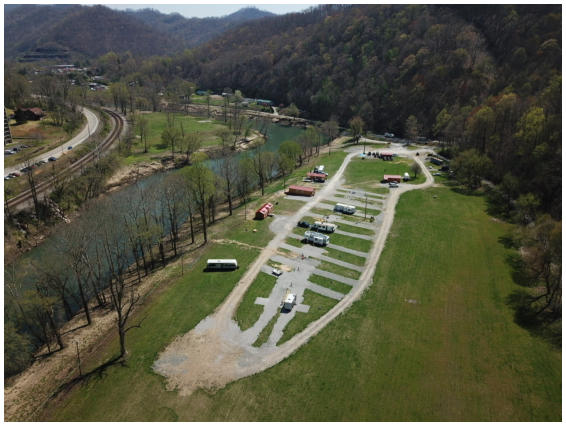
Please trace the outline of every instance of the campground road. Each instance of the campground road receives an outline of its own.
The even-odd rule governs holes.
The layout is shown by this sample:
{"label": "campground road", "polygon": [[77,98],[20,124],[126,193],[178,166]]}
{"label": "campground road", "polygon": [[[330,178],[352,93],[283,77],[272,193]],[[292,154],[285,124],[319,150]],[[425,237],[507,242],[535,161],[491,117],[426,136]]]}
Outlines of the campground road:
{"label": "campground road", "polygon": [[[82,111],[87,120],[87,123],[77,135],[68,141],[63,143],[57,147],[45,153],[38,155],[30,160],[33,164],[41,160],[42,160],[47,162],[50,157],[58,158],[66,153],[68,146],[71,146],[74,148],[89,139],[90,135],[96,131],[100,122],[98,116],[91,110],[83,106]],[[7,175],[13,172],[17,172],[26,166],[23,162],[14,166],[4,168],[4,175]]]}
{"label": "campground road", "polygon": [[183,395],[190,394],[198,388],[218,389],[235,380],[261,372],[277,364],[292,354],[327,325],[361,296],[371,283],[378,262],[394,219],[396,205],[402,193],[412,190],[429,188],[433,183],[433,177],[416,154],[401,148],[393,148],[398,152],[413,158],[421,167],[426,177],[425,183],[418,185],[404,184],[392,191],[385,204],[383,221],[371,250],[368,255],[368,261],[356,287],[351,290],[346,296],[324,315],[312,323],[304,330],[279,346],[262,345],[259,349],[243,342],[241,331],[233,318],[240,302],[264,264],[275,254],[278,247],[289,234],[297,221],[309,210],[336,189],[347,166],[352,158],[360,153],[360,148],[353,148],[356,150],[347,156],[333,178],[310,200],[293,215],[286,219],[278,233],[250,266],[234,289],[214,313],[203,320],[193,329],[184,335],[176,338],[159,356],[154,365],[154,370],[166,377],[168,389],[176,389]]}

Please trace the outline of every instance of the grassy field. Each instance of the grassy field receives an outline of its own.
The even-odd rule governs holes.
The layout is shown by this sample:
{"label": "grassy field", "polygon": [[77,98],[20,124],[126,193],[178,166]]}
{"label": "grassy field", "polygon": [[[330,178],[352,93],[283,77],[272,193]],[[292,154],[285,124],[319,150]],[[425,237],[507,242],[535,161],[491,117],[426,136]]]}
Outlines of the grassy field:
{"label": "grassy field", "polygon": [[350,263],[359,266],[363,266],[367,260],[365,258],[352,254],[340,251],[330,247],[326,247],[323,249],[327,251],[326,255],[335,259]]}
{"label": "grassy field", "polygon": [[309,312],[305,313],[301,312],[296,312],[295,316],[287,325],[284,330],[283,335],[278,342],[279,346],[306,328],[311,322],[316,320],[330,310],[337,302],[337,301],[309,290],[305,288],[304,295],[303,304],[310,306]]}
{"label": "grassy field", "polygon": [[[140,162],[149,160],[153,157],[158,157],[164,154],[170,153],[171,147],[163,143],[161,139],[161,135],[167,124],[167,117],[166,113],[157,112],[143,115],[148,121],[148,136],[147,140],[148,148],[148,152],[144,153],[144,145],[138,137],[133,146],[131,155],[124,159],[125,164],[134,164]],[[181,114],[174,114],[175,120],[175,125],[178,129],[182,125],[185,133],[199,132],[202,138],[202,146],[206,147],[220,144],[220,139],[216,134],[217,131],[225,127],[224,123],[215,120],[210,121],[201,117],[193,117]],[[176,147],[176,152],[181,148]]]}
{"label": "grassy field", "polygon": [[353,237],[335,233],[330,235],[330,242],[337,245],[348,248],[368,253],[373,243],[373,241]]}
{"label": "grassy field", "polygon": [[[393,161],[371,160],[363,160],[358,158],[352,159],[345,172],[346,179],[349,186],[371,192],[380,193],[376,190],[381,188],[380,182],[383,178],[383,174],[388,174],[403,175],[406,171],[413,178],[410,168],[412,160],[398,157]],[[412,179],[407,183],[416,184],[423,183],[426,179],[422,172],[416,179]]]}
{"label": "grassy field", "polygon": [[270,275],[260,272],[247,291],[238,308],[235,315],[235,319],[238,323],[242,331],[251,327],[259,318],[263,312],[263,306],[255,304],[256,297],[263,297],[268,298],[277,280],[275,276]]}
{"label": "grassy field", "polygon": [[329,272],[338,274],[348,278],[358,279],[361,273],[355,270],[343,267],[327,261],[321,260],[317,268],[318,269]]}
{"label": "grassy field", "polygon": [[318,275],[315,273],[308,278],[308,280],[314,283],[343,294],[347,294],[353,288],[348,285],[328,278]]}
{"label": "grassy field", "polygon": [[[218,280],[201,272],[206,257],[190,272],[161,291],[138,315],[149,314],[141,329],[133,329],[127,338],[131,356],[127,367],[115,366],[51,404],[51,409],[41,420],[70,421],[173,421],[355,421],[561,421],[561,352],[517,325],[507,301],[512,293],[521,289],[513,281],[507,257],[514,252],[498,242],[509,230],[508,226],[486,215],[483,197],[463,196],[444,187],[404,194],[398,204],[395,222],[371,286],[356,303],[286,360],[260,374],[239,380],[214,393],[199,391],[188,397],[164,390],[164,378],[153,373],[151,367],[159,352],[176,336],[186,332],[221,303],[258,251],[233,245],[212,245],[215,256],[237,256],[242,267],[237,272],[221,274],[226,279]],[[305,292],[305,303],[317,308],[306,314],[299,313],[288,325],[283,340],[295,334],[324,312],[324,302]],[[118,344],[114,340],[112,347],[115,354]]]}

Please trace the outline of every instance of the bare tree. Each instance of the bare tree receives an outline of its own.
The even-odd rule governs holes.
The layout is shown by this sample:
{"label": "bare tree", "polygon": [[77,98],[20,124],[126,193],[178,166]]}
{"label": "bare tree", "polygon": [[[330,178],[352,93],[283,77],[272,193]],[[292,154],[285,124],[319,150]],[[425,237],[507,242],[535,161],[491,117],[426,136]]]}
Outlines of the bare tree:
{"label": "bare tree", "polygon": [[185,176],[191,196],[191,197],[199,211],[203,229],[204,242],[207,243],[207,206],[211,195],[215,193],[214,179],[214,175],[212,171],[205,166],[204,162],[205,156],[203,155],[186,171]]}
{"label": "bare tree", "polygon": [[144,153],[148,152],[147,140],[148,132],[148,119],[142,114],[138,114],[136,119],[138,132],[139,132],[140,138],[144,146]]}
{"label": "bare tree", "polygon": [[218,160],[217,161],[218,169],[220,173],[222,180],[222,187],[225,195],[228,202],[229,211],[229,215],[232,215],[233,211],[233,198],[235,186],[234,182],[236,177],[237,171],[237,167],[236,156],[232,153],[227,152],[225,156]]}

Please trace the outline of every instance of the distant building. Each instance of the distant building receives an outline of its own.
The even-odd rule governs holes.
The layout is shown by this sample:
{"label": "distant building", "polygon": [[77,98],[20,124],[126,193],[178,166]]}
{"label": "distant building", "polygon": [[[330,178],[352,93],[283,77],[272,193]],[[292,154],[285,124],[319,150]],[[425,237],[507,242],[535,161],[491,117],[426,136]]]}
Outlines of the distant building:
{"label": "distant building", "polygon": [[256,102],[257,106],[258,105],[269,107],[273,106],[273,101],[269,100],[261,99],[257,99]]}
{"label": "distant building", "polygon": [[326,178],[326,175],[322,173],[318,173],[310,172],[308,174],[307,172],[307,177],[316,182],[325,182]]}
{"label": "distant building", "polygon": [[20,108],[16,109],[14,115],[17,122],[32,121],[36,121],[40,119],[46,115],[41,108],[36,107],[34,108]]}

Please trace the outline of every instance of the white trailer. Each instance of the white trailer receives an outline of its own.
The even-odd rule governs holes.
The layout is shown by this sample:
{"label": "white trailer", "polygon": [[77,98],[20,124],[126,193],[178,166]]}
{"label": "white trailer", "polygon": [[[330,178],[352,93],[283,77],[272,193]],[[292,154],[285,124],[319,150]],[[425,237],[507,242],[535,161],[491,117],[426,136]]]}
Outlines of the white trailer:
{"label": "white trailer", "polygon": [[334,208],[334,211],[349,214],[354,214],[356,211],[356,207],[351,205],[341,204],[343,203],[337,203]]}
{"label": "white trailer", "polygon": [[214,270],[234,270],[238,268],[237,260],[233,259],[207,259],[207,270],[213,271]]}
{"label": "white trailer", "polygon": [[291,311],[293,307],[296,303],[296,294],[291,293],[290,289],[287,289],[283,302],[283,309]]}
{"label": "white trailer", "polygon": [[311,225],[311,229],[315,231],[331,233],[335,231],[337,227],[336,225],[328,222],[315,221],[313,225]]}
{"label": "white trailer", "polygon": [[316,232],[311,231],[307,231],[303,234],[307,242],[314,244],[314,245],[325,246],[329,244],[330,240],[329,236]]}

